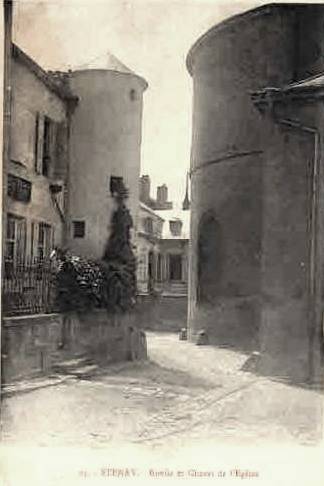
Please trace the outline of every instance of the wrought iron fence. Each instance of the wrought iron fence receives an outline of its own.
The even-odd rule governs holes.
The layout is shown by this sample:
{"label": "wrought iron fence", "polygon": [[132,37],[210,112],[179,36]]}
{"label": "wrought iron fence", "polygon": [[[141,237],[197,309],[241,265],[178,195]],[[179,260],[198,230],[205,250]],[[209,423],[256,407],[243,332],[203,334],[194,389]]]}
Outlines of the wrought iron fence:
{"label": "wrought iron fence", "polygon": [[18,263],[6,262],[2,278],[2,311],[4,316],[9,316],[29,314],[48,313],[55,311],[55,295],[54,272],[54,267],[50,261],[33,259]]}

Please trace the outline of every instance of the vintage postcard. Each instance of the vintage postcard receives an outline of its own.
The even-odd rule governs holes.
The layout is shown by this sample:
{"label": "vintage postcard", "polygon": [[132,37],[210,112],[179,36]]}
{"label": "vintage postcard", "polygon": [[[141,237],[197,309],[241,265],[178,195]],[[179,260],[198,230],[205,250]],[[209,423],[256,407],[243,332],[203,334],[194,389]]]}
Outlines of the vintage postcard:
{"label": "vintage postcard", "polygon": [[323,485],[324,249],[324,3],[200,0],[3,0],[1,14],[1,108],[2,196],[1,231],[1,411],[0,484],[6,486],[71,486],[167,484],[284,486]]}

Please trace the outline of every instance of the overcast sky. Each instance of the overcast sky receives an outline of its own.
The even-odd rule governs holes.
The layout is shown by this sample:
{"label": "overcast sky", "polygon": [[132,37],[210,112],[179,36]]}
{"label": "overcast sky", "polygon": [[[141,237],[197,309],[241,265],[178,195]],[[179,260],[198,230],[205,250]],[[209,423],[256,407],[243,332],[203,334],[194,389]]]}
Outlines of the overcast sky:
{"label": "overcast sky", "polygon": [[148,81],[149,87],[144,96],[144,109],[142,155],[142,174],[150,174],[153,186],[165,183],[169,186],[170,199],[181,201],[184,194],[185,175],[190,163],[192,89],[191,79],[186,69],[185,60],[189,49],[201,34],[218,22],[231,15],[264,3],[265,2],[244,0],[238,3],[221,0],[104,0],[50,0],[41,2],[23,1],[15,2],[14,31],[14,40],[43,67],[51,69],[64,69],[84,64],[109,50],[125,64]]}

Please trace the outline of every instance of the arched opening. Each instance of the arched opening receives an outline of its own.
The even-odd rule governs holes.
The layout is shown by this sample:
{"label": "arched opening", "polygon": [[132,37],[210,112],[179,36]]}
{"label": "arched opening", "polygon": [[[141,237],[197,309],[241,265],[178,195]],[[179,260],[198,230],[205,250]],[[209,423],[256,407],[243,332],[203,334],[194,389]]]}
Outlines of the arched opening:
{"label": "arched opening", "polygon": [[221,276],[222,242],[220,225],[212,212],[208,212],[203,215],[199,224],[198,233],[198,271],[197,294],[197,303],[212,303],[219,293],[220,291]]}

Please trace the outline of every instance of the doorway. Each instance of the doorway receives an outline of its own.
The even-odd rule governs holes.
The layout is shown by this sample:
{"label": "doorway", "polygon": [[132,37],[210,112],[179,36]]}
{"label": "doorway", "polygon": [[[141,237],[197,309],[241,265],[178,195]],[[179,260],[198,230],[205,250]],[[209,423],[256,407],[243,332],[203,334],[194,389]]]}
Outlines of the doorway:
{"label": "doorway", "polygon": [[173,281],[181,281],[182,279],[182,255],[173,254],[174,255],[170,254],[172,255],[169,255],[170,275],[170,280]]}

